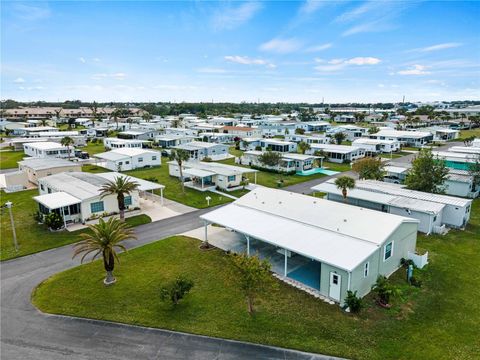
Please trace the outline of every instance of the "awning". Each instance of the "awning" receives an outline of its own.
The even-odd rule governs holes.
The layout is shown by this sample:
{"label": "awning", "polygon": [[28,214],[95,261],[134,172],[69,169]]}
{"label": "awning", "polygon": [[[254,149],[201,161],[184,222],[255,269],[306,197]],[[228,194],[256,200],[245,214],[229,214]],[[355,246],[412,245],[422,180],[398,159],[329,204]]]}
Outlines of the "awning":
{"label": "awning", "polygon": [[47,208],[51,210],[56,209],[63,207],[81,203],[81,200],[65,192],[56,192],[37,196],[36,195],[33,199]]}
{"label": "awning", "polygon": [[137,182],[139,184],[138,189],[138,190],[143,191],[148,191],[165,188],[165,186],[157,183],[145,180],[131,176],[123,174],[116,172],[105,172],[107,173],[102,173],[94,174],[110,181],[115,181],[115,178],[120,177],[126,177],[131,181]]}
{"label": "awning", "polygon": [[199,169],[191,168],[183,171],[184,174],[197,177],[201,177],[202,178],[215,175],[215,173],[213,172],[203,170]]}

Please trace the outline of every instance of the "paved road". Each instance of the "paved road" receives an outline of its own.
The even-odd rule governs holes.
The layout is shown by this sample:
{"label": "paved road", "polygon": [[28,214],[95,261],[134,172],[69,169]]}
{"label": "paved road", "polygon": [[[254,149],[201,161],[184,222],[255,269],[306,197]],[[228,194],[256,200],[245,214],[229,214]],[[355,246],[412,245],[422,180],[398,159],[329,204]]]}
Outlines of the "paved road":
{"label": "paved road", "polygon": [[[329,357],[276,348],[153,329],[89,320],[42,314],[36,310],[30,302],[30,295],[35,286],[45,279],[54,274],[78,265],[78,260],[71,260],[72,251],[70,245],[5,262],[0,264],[1,276],[1,334],[0,359],[40,360],[75,359],[329,359]],[[185,232],[200,226],[199,215],[212,209],[193,212],[137,227],[138,241],[130,241],[127,247],[139,246],[172,235]]]}

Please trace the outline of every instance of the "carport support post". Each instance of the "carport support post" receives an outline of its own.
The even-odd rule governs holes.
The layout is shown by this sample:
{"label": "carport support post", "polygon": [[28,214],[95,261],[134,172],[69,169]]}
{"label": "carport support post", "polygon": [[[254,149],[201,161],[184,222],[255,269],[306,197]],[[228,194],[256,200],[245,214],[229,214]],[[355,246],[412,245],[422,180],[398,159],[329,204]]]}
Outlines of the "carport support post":
{"label": "carport support post", "polygon": [[64,209],[63,205],[61,208],[62,217],[64,224],[65,230],[67,226],[66,223]]}
{"label": "carport support post", "polygon": [[207,225],[208,227],[208,222],[206,221],[204,221],[204,240],[207,245],[208,243],[208,230]]}
{"label": "carport support post", "polygon": [[255,172],[254,175],[254,180],[256,186],[257,183],[257,172]]}
{"label": "carport support post", "polygon": [[247,244],[247,256],[250,256],[250,240],[249,236],[246,236]]}
{"label": "carport support post", "polygon": [[287,271],[288,273],[287,268],[288,265],[287,260],[288,259],[287,252],[288,254],[287,250],[288,249],[284,249],[284,276],[287,277]]}

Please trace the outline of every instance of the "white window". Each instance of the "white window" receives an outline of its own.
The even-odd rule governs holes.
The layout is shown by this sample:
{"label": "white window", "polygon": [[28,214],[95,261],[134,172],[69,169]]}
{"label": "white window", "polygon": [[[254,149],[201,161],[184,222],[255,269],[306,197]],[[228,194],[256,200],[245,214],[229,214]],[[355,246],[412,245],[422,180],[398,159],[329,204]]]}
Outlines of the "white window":
{"label": "white window", "polygon": [[369,262],[366,262],[364,266],[364,278],[366,278],[368,276],[369,272]]}
{"label": "white window", "polygon": [[393,253],[393,241],[385,245],[384,252],[384,261],[385,261],[391,257],[392,257]]}

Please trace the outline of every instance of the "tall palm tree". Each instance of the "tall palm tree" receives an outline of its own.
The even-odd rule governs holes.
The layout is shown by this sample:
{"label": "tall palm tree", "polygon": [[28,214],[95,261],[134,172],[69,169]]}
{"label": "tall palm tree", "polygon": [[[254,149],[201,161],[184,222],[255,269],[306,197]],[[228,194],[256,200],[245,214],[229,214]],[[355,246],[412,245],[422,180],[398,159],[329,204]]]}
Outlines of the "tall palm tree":
{"label": "tall palm tree", "polygon": [[61,145],[66,146],[68,151],[68,157],[69,161],[71,157],[70,149],[70,146],[72,146],[74,145],[74,141],[71,137],[67,136],[66,136],[61,139]]}
{"label": "tall palm tree", "polygon": [[118,130],[118,119],[120,115],[120,111],[119,109],[115,109],[111,114],[111,119],[112,117],[116,124],[116,130]]}
{"label": "tall palm tree", "polygon": [[101,218],[98,224],[88,225],[91,232],[79,234],[83,240],[74,245],[74,253],[73,258],[83,253],[81,260],[82,263],[89,254],[94,253],[91,261],[95,260],[98,256],[102,255],[106,276],[104,280],[104,285],[110,285],[116,282],[113,272],[115,264],[115,261],[119,262],[117,250],[127,251],[128,250],[120,243],[128,239],[136,239],[132,229],[128,228],[127,224],[112,217],[106,222]]}
{"label": "tall palm tree", "polygon": [[345,202],[346,202],[347,198],[347,190],[349,189],[353,189],[355,186],[355,179],[352,178],[348,176],[341,176],[336,179],[335,182],[336,187],[342,191],[342,195]]}
{"label": "tall palm tree", "polygon": [[145,111],[142,115],[142,119],[147,122],[149,122],[153,117],[150,113],[146,112]]}
{"label": "tall palm tree", "polygon": [[181,185],[182,187],[182,192],[185,194],[184,180],[183,175],[183,171],[182,166],[183,162],[188,161],[190,158],[190,154],[187,150],[181,149],[175,149],[171,151],[170,160],[176,161],[179,167]]}
{"label": "tall palm tree", "polygon": [[109,181],[100,188],[101,192],[101,198],[110,195],[116,195],[120,214],[120,220],[124,222],[125,202],[125,195],[131,195],[132,192],[138,189],[139,185],[136,181],[131,181],[129,177],[125,176],[119,176],[114,179],[114,181]]}

